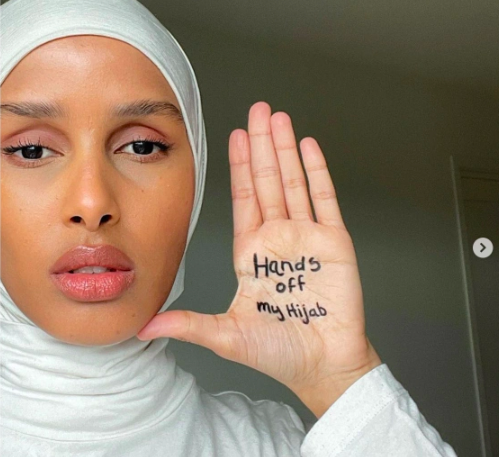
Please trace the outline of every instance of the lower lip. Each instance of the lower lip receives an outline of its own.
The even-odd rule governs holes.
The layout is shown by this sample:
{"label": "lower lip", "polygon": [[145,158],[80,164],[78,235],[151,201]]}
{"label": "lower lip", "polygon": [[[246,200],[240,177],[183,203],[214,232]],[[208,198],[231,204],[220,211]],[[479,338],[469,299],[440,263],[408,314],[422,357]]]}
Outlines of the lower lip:
{"label": "lower lip", "polygon": [[135,278],[135,273],[133,269],[132,271],[120,271],[100,273],[95,274],[89,273],[69,273],[52,274],[51,277],[55,284],[67,297],[78,301],[89,302],[108,300],[117,298],[126,290],[131,286]]}

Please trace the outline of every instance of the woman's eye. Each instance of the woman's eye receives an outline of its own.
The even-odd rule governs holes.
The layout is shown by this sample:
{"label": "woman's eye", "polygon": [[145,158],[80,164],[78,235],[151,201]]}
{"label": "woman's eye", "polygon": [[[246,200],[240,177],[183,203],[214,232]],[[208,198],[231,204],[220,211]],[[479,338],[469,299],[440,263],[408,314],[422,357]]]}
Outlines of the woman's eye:
{"label": "woman's eye", "polygon": [[3,150],[8,154],[14,154],[20,152],[21,158],[28,160],[40,160],[48,157],[44,153],[44,151],[50,151],[50,149],[42,145],[38,144],[28,144],[26,145],[22,145],[15,147],[8,147]]}
{"label": "woman's eye", "polygon": [[135,141],[126,145],[122,149],[123,151],[132,153],[134,155],[148,156],[152,154],[155,148],[158,148],[160,152],[166,152],[170,149],[171,145],[158,141],[147,141],[141,140],[139,141]]}

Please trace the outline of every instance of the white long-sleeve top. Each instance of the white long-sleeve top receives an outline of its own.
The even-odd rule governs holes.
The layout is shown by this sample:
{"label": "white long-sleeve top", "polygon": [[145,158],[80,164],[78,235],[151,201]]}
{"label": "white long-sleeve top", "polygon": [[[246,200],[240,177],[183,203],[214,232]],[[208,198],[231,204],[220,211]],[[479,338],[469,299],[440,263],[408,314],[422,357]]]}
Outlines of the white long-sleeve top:
{"label": "white long-sleeve top", "polygon": [[[394,377],[386,364],[382,364],[360,378],[329,408],[307,432],[302,421],[293,408],[283,403],[270,400],[253,401],[243,393],[230,391],[213,394],[207,392],[193,381],[193,377],[176,366],[177,375],[191,383],[189,392],[173,414],[148,428],[120,435],[111,439],[82,441],[48,439],[17,432],[1,426],[1,457],[59,457],[73,455],[99,457],[293,457],[399,457],[456,457],[454,450],[425,419],[408,393]],[[170,418],[182,422],[182,434],[178,435],[178,427],[169,427]]]}

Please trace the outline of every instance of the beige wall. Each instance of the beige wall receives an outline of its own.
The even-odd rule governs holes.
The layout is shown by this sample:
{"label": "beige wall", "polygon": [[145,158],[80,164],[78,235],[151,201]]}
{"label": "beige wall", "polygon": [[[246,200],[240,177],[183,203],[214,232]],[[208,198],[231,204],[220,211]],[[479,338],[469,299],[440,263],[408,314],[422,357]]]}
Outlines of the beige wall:
{"label": "beige wall", "polygon": [[[466,306],[464,297],[449,155],[499,157],[499,99],[464,88],[439,85],[370,68],[354,67],[331,60],[275,49],[270,44],[257,46],[222,35],[215,35],[180,23],[166,22],[167,26],[177,38],[190,58],[198,78],[202,94],[209,148],[209,157],[205,199],[200,221],[188,252],[185,291],[171,309],[184,308],[210,313],[225,312],[237,288],[232,263],[232,217],[227,143],[231,129],[246,128],[248,108],[256,101],[265,100],[276,110],[284,110],[292,116],[298,138],[314,135],[325,152],[347,226],[354,240],[363,281],[368,335],[383,360],[409,392],[426,418],[456,450],[459,456],[480,456],[480,444]],[[308,422],[315,419],[292,393],[272,379],[249,368],[222,359],[206,349],[172,340],[171,345],[180,366],[196,375],[199,384],[209,391],[235,390],[244,392],[254,399],[267,398],[288,403]]]}

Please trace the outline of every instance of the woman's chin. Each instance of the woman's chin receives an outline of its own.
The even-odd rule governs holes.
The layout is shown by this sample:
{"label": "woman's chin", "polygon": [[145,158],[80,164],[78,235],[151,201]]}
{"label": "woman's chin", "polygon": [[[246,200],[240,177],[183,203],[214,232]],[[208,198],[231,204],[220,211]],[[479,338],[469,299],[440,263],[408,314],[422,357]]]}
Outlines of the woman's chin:
{"label": "woman's chin", "polygon": [[108,329],[104,332],[87,332],[83,334],[75,329],[75,332],[69,332],[66,328],[64,332],[50,331],[44,330],[44,331],[60,341],[69,344],[81,346],[101,346],[117,344],[136,336],[139,329],[134,329],[125,333],[126,332],[121,331],[118,333]]}

